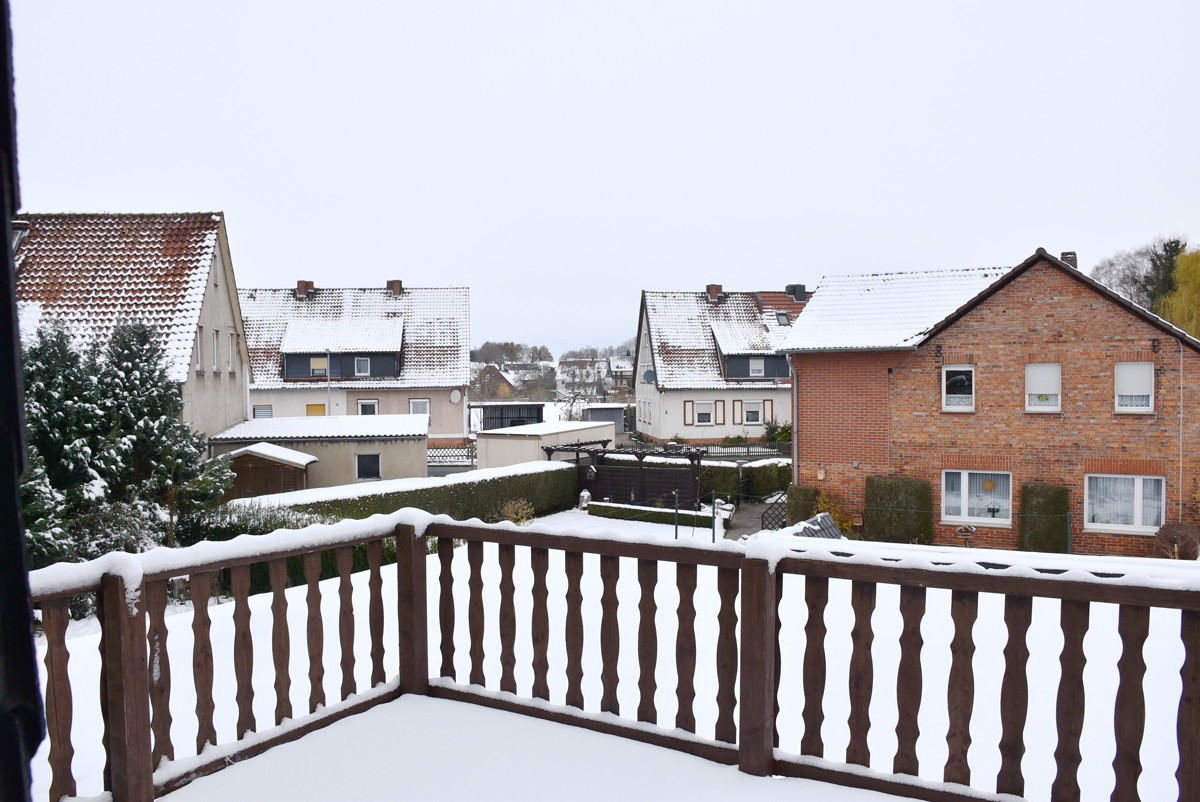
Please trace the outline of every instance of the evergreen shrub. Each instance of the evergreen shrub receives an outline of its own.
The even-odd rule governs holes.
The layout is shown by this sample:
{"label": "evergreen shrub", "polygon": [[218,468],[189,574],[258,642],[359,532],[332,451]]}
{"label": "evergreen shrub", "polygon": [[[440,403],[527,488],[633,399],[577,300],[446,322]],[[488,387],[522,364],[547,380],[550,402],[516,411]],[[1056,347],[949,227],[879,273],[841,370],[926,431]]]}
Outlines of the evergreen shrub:
{"label": "evergreen shrub", "polygon": [[789,526],[812,517],[816,514],[819,492],[815,487],[793,485],[787,488],[787,521]]}
{"label": "evergreen shrub", "polygon": [[[674,508],[662,509],[603,503],[593,501],[588,504],[588,513],[592,516],[623,520],[635,520],[649,523],[674,524],[676,520]],[[681,509],[678,513],[678,523],[682,526],[708,528],[712,527],[712,518],[710,514]]]}
{"label": "evergreen shrub", "polygon": [[869,540],[902,543],[931,543],[933,535],[933,515],[932,488],[930,482],[918,478],[902,476],[870,476],[866,478],[864,516],[864,538]]}
{"label": "evergreen shrub", "polygon": [[1055,553],[1068,553],[1070,549],[1069,528],[1069,491],[1068,487],[1046,484],[1026,484],[1021,487],[1021,510],[1019,528],[1019,549],[1029,551]]}

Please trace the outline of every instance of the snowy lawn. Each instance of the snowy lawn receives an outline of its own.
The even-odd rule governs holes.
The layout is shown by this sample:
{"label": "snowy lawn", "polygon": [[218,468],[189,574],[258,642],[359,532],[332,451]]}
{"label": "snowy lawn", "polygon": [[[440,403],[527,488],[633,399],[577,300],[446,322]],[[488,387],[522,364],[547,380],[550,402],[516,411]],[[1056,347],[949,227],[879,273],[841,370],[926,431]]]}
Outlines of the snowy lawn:
{"label": "snowy lawn", "polygon": [[[227,788],[246,783],[246,798],[264,798],[266,784],[277,790],[266,796],[290,799],[423,798],[610,798],[614,796],[722,798],[787,792],[793,798],[866,799],[839,788],[811,791],[795,780],[761,780],[740,776],[735,769],[611,737],[450,702],[408,698],[381,707],[221,773],[175,795],[179,799],[223,798]],[[1144,769],[1139,789],[1143,799],[1175,799],[1175,712],[1180,690],[1179,613],[1155,610],[1146,649],[1147,731],[1142,750]],[[1114,605],[1093,604],[1091,628],[1085,641],[1087,698],[1081,779],[1084,799],[1108,798],[1113,782],[1112,709],[1120,648]],[[1058,602],[1036,599],[1029,639],[1030,718],[1025,731],[1027,798],[1048,799],[1054,770],[1055,704],[1062,636],[1057,627]],[[981,593],[976,627],[974,741],[969,757],[976,787],[991,791],[999,765],[999,695],[1004,642],[1003,597]],[[923,689],[918,747],[923,779],[939,780],[945,758],[945,704],[949,659],[949,592],[930,590],[923,628]],[[889,773],[895,746],[895,679],[901,623],[894,586],[881,585],[873,619],[875,683],[871,706],[871,765]],[[98,632],[72,627],[70,672],[75,693],[75,771],[81,795],[99,794],[102,762],[96,681]],[[828,662],[823,733],[827,760],[844,760],[850,699],[846,687],[852,622],[848,582],[833,579],[826,613]],[[796,754],[802,737],[803,577],[786,577],[782,611],[781,751]],[[191,687],[191,613],[185,610],[168,618],[168,645],[174,681],[171,704],[177,765],[159,767],[159,779],[183,770],[195,747],[194,693]],[[700,567],[697,594],[696,733],[711,739],[716,718],[715,622],[718,604],[714,569]],[[661,563],[656,594],[659,643],[655,701],[662,726],[673,727],[677,705],[673,662],[677,597],[673,564]],[[639,589],[635,560],[622,558],[619,584],[621,637],[618,694],[622,713],[631,718],[638,707],[637,629]],[[236,716],[232,662],[232,603],[212,607],[218,741],[233,741]],[[600,585],[597,556],[584,555],[584,709],[596,714],[600,698]],[[274,699],[269,594],[251,598],[256,713],[260,732],[273,725]],[[538,521],[561,531],[635,540],[674,541],[673,526],[592,518],[572,511]],[[531,575],[527,550],[518,549],[516,577],[518,694],[529,698],[533,681],[529,625]],[[305,587],[290,589],[292,705],[298,715],[308,710],[308,660],[304,649]],[[484,549],[486,688],[498,691],[500,645],[495,623],[499,602],[496,546]],[[339,698],[336,579],[323,583],[326,695],[331,704]],[[461,549],[455,556],[457,676],[464,684],[469,673],[466,603],[468,565]],[[360,692],[368,687],[370,673],[366,573],[356,575],[356,678]],[[549,580],[551,633],[564,631],[566,583],[561,553],[551,552]],[[394,570],[384,569],[386,667],[389,677],[397,672]],[[550,703],[565,703],[565,645],[560,637],[550,642]],[[431,676],[439,663],[437,557],[429,557]],[[49,781],[45,745],[35,762],[35,798],[45,799]],[[711,534],[697,529],[682,548],[702,546]],[[294,776],[296,788],[285,792],[278,784]],[[1124,566],[1151,566],[1154,561],[1136,561]],[[741,549],[727,541],[717,548]]]}

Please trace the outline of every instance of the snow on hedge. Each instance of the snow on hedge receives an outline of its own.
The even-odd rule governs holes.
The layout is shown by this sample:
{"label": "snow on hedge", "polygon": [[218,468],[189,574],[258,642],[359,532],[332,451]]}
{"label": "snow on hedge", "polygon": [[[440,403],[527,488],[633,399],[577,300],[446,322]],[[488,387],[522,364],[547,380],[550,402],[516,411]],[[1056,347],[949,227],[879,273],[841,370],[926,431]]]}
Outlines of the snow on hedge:
{"label": "snow on hedge", "polygon": [[419,477],[369,482],[303,490],[233,500],[228,503],[235,506],[295,506],[320,502],[442,487],[452,485],[477,483],[506,477],[554,471],[576,470],[574,465],[559,461],[536,461],[498,468],[476,470],[453,474],[443,477]]}

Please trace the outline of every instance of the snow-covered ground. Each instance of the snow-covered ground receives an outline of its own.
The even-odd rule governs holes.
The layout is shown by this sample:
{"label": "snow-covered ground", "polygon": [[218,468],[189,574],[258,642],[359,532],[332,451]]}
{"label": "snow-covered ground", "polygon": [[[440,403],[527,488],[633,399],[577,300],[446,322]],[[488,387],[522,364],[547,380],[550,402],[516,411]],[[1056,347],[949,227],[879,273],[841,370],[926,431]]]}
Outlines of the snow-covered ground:
{"label": "snow-covered ground", "polygon": [[[811,790],[792,780],[762,780],[740,776],[736,770],[619,739],[449,702],[404,698],[208,778],[177,794],[178,799],[597,798],[774,798],[777,793],[799,798],[841,800],[873,798],[841,789]],[[1180,691],[1179,613],[1155,609],[1146,650],[1147,727],[1141,755],[1144,769],[1139,788],[1143,799],[1175,799],[1175,713]],[[1085,648],[1087,693],[1081,776],[1084,799],[1108,798],[1113,783],[1112,709],[1120,650],[1114,605],[1094,604]],[[1038,599],[1029,636],[1030,717],[1025,730],[1027,798],[1048,800],[1054,769],[1054,714],[1061,643],[1057,602]],[[981,593],[974,662],[976,681],[970,764],[978,788],[991,790],[999,765],[999,696],[1004,638],[1002,597]],[[918,749],[923,779],[938,780],[946,757],[944,708],[949,665],[949,592],[928,593]],[[897,637],[901,627],[895,586],[882,585],[873,619],[875,683],[869,740],[872,768],[889,773],[895,748]],[[81,795],[98,794],[102,759],[96,686],[98,633],[72,628],[70,669],[75,695],[75,766]],[[832,581],[826,614],[828,663],[823,734],[828,760],[842,761],[848,739],[849,698],[846,683],[852,622],[848,582]],[[803,578],[786,577],[782,611],[781,750],[797,754],[802,733]],[[190,686],[191,614],[185,610],[168,618],[168,646],[174,679],[171,707],[178,765],[160,767],[160,777],[182,770],[193,751],[195,696]],[[717,600],[715,570],[700,568],[697,598],[696,732],[710,739],[715,722]],[[674,721],[676,706],[672,651],[677,600],[673,564],[661,563],[656,594],[659,655],[655,703],[664,726]],[[621,636],[618,701],[627,716],[637,709],[638,586],[636,561],[623,558],[619,584]],[[232,664],[232,603],[212,607],[218,741],[232,742],[236,718]],[[274,699],[269,594],[251,598],[255,709],[261,731],[273,722]],[[598,557],[586,555],[583,587],[585,628],[584,689],[587,712],[598,711],[600,690]],[[599,537],[675,542],[673,526],[603,519],[567,511],[537,524]],[[304,587],[290,589],[292,705],[298,714],[308,709]],[[528,699],[532,684],[528,558],[517,552],[517,692]],[[484,601],[489,623],[484,642],[487,690],[498,690],[500,647],[494,622],[499,600],[496,547],[485,546]],[[324,582],[326,698],[339,699],[336,586]],[[469,675],[465,554],[454,559],[457,602],[456,667],[460,683]],[[1101,561],[1107,570],[1136,569],[1150,582],[1194,587],[1196,580],[1177,582],[1186,566],[1158,561]],[[566,582],[560,553],[551,552],[549,583],[551,632],[563,632]],[[550,646],[550,703],[564,703],[566,645],[552,638]],[[370,662],[365,616],[356,620],[356,677],[360,691],[369,686]],[[430,666],[438,665],[436,558],[430,558]],[[384,603],[387,675],[397,671],[395,604]],[[45,798],[49,780],[45,745],[35,764],[35,798]],[[835,548],[885,552],[897,557],[904,549],[876,544],[838,544]],[[708,548],[706,530],[681,537],[680,548]],[[355,610],[367,610],[366,574],[356,578]],[[395,597],[394,571],[384,570],[384,599]],[[1098,566],[1095,559],[1065,563],[1077,568]],[[725,541],[715,548],[740,550],[743,546]],[[813,549],[830,548],[829,541],[813,541]],[[767,541],[759,549],[767,553],[779,543]]]}

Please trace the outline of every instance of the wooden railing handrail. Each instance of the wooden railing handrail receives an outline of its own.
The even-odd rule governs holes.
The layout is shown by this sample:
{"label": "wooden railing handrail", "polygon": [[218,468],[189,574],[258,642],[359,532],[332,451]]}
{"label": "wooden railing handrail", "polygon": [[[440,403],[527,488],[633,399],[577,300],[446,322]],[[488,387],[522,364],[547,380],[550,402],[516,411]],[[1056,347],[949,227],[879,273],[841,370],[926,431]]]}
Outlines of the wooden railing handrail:
{"label": "wooden railing handrail", "polygon": [[[396,536],[395,530],[367,535],[346,535],[306,542],[298,546],[267,548],[238,556],[218,559],[196,559],[195,546],[176,549],[159,548],[139,554],[112,553],[86,563],[60,564],[30,572],[31,598],[33,603],[98,591],[104,575],[116,573],[140,573],[143,582],[151,582],[299,556],[309,553],[385,540]],[[241,535],[233,543],[247,537],[246,545],[272,536],[268,535]],[[60,579],[53,576],[55,571],[79,576]]]}

